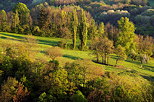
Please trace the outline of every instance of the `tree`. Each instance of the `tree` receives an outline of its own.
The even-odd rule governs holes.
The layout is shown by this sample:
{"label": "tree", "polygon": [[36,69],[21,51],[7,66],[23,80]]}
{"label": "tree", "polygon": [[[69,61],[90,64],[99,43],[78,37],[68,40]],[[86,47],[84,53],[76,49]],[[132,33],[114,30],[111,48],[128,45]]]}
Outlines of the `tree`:
{"label": "tree", "polygon": [[43,81],[44,83],[41,84],[43,88],[45,88],[51,96],[53,96],[51,100],[55,99],[54,98],[55,96],[56,100],[60,101],[64,101],[64,98],[65,100],[67,93],[65,93],[70,91],[69,89],[69,85],[70,85],[68,81],[68,74],[66,70],[62,68],[57,68],[56,70],[50,71],[51,72],[44,74],[46,75],[42,77],[44,78]]}
{"label": "tree", "polygon": [[117,54],[116,65],[117,65],[119,60],[124,60],[128,57],[127,56],[125,52],[125,50],[121,45],[117,45],[119,46],[115,49],[116,56]]}
{"label": "tree", "polygon": [[13,10],[15,14],[17,11],[19,15],[20,23],[22,25],[27,25],[28,24],[29,25],[30,18],[29,20],[30,15],[30,11],[27,6],[23,3],[18,3]]}
{"label": "tree", "polygon": [[104,64],[108,64],[108,57],[110,56],[107,56],[113,52],[114,45],[113,47],[113,42],[107,38],[103,38],[105,39],[100,39],[98,46],[98,50],[100,54],[102,57],[102,63]]}
{"label": "tree", "polygon": [[108,22],[105,26],[105,35],[108,39],[109,37],[109,40],[112,40],[114,44],[115,45],[117,41],[117,39],[119,32],[118,28],[114,26],[109,23]]}
{"label": "tree", "polygon": [[126,17],[122,17],[118,22],[118,26],[120,31],[119,33],[119,37],[118,35],[116,46],[120,45],[126,49],[127,54],[133,49],[135,49],[135,42],[134,44],[135,32],[134,34],[135,30],[135,27],[133,23],[128,20],[130,19]]}
{"label": "tree", "polygon": [[6,10],[1,10],[0,13],[0,31],[6,31],[7,29],[7,15],[5,11]]}
{"label": "tree", "polygon": [[104,28],[104,24],[105,23],[101,22],[98,28],[98,37],[104,37],[104,31],[105,33]]}
{"label": "tree", "polygon": [[78,61],[71,63],[67,63],[65,66],[66,71],[67,69],[68,75],[68,79],[69,81],[74,83],[76,87],[77,85],[77,87],[80,86],[84,86],[86,82],[90,81],[91,80],[95,80],[97,78],[101,77],[104,73],[101,67],[97,66],[90,61],[84,60],[76,60]]}
{"label": "tree", "polygon": [[8,101],[20,102],[24,100],[27,95],[28,97],[29,93],[26,87],[23,86],[25,85],[23,85],[14,78],[9,77],[6,82],[3,82],[5,83],[1,86],[0,99],[2,102],[10,102]]}
{"label": "tree", "polygon": [[137,46],[137,50],[139,55],[139,59],[141,62],[142,63],[147,63],[149,59],[149,57],[153,55],[154,43],[154,39],[152,37],[146,36],[146,37],[139,35],[137,39],[136,40]]}
{"label": "tree", "polygon": [[89,28],[89,35],[88,33],[89,37],[88,35],[89,39],[91,39],[91,40],[96,38],[97,36],[98,38],[98,33],[97,26],[95,20],[92,20],[90,25]]}
{"label": "tree", "polygon": [[99,45],[100,41],[99,43],[99,38],[98,37],[94,38],[91,42],[91,50],[93,51],[92,54],[96,55],[96,60],[98,64],[99,61],[99,55],[100,57],[99,49]]}
{"label": "tree", "polygon": [[26,101],[26,97],[28,96],[30,92],[28,92],[28,90],[25,86],[24,88],[24,84],[23,86],[20,82],[18,85],[18,90],[17,88],[16,94],[13,98],[13,101],[15,102],[19,102]]}
{"label": "tree", "polygon": [[76,10],[73,10],[73,18],[72,16],[73,20],[72,22],[73,34],[73,39],[72,37],[73,41],[73,49],[77,48],[76,47],[76,43],[77,35],[78,21],[78,18]]}
{"label": "tree", "polygon": [[62,55],[62,53],[60,48],[58,47],[51,47],[47,49],[46,52],[46,53],[52,60],[53,62],[55,59],[55,58],[63,56]]}
{"label": "tree", "polygon": [[73,101],[71,102],[88,102],[84,95],[83,95],[81,91],[78,90],[77,92],[76,90],[76,94],[72,95],[70,99]]}
{"label": "tree", "polygon": [[137,41],[136,39],[138,53],[143,54],[147,54],[145,55],[151,56],[153,52],[154,43],[154,39],[152,37],[148,36],[144,37],[144,36],[139,35]]}
{"label": "tree", "polygon": [[81,11],[81,19],[80,30],[81,30],[80,34],[81,46],[81,50],[84,50],[86,48],[87,42],[88,26],[86,15],[84,11],[82,9]]}
{"label": "tree", "polygon": [[20,23],[19,16],[18,12],[16,10],[16,12],[12,14],[12,18],[11,27],[13,32],[18,33],[18,28],[16,27],[18,27]]}

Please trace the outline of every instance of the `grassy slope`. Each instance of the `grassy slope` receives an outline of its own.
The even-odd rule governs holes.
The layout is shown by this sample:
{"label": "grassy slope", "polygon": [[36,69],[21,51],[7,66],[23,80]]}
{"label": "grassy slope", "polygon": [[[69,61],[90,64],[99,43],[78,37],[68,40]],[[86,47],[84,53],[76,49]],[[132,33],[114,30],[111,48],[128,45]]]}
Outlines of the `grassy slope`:
{"label": "grassy slope", "polygon": [[[154,59],[150,59],[152,60],[147,64],[145,64],[141,67],[140,63],[138,61],[134,61],[128,60],[119,62],[119,68],[116,68],[112,66],[107,66],[99,64],[96,64],[103,67],[107,71],[115,72],[120,73],[128,73],[126,74],[134,73],[138,75],[142,75],[144,77],[149,79],[154,80]],[[58,58],[58,59],[61,63],[61,65],[63,65],[67,62],[72,62],[78,59],[90,59],[90,60],[94,59],[94,56],[91,55],[89,51],[83,51],[71,50],[63,49],[63,57]],[[41,37],[37,37],[35,38],[39,41],[38,42],[39,47],[33,47],[34,51],[38,51],[39,52],[36,57],[41,58],[46,60],[50,60],[48,59],[50,58],[43,53],[42,52],[46,49],[51,46],[56,46],[58,42],[59,41],[63,39],[57,38],[53,38]],[[24,37],[26,37],[26,35],[22,35],[18,34],[8,33],[0,32],[0,41],[9,41],[20,42],[24,40]],[[115,65],[115,59],[111,57],[109,61],[109,62],[111,65]],[[71,43],[71,39],[69,42]],[[114,58],[114,55],[113,56]]]}

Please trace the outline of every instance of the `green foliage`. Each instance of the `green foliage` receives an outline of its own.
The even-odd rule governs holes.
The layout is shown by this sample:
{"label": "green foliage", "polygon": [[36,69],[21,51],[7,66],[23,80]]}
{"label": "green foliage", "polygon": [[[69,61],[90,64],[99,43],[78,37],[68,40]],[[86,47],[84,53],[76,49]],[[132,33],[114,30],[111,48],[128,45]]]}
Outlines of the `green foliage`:
{"label": "green foliage", "polygon": [[117,55],[116,65],[118,62],[118,60],[125,60],[127,57],[125,50],[121,45],[117,45],[119,46],[115,49],[115,52]]}
{"label": "green foliage", "polygon": [[72,22],[73,32],[73,39],[72,37],[73,41],[73,49],[77,48],[76,47],[76,43],[77,35],[78,21],[78,18],[76,10],[74,10],[73,13],[73,18],[72,16],[73,20]]}
{"label": "green foliage", "polygon": [[16,101],[23,101],[25,98],[29,93],[26,87],[23,86],[25,85],[23,85],[14,78],[8,77],[7,81],[5,82],[4,83],[1,87],[0,97],[1,101],[7,102],[8,101],[13,101],[11,100]]}
{"label": "green foliage", "polygon": [[69,81],[73,82],[76,86],[84,86],[87,81],[93,80],[101,76],[102,74],[103,76],[103,71],[101,67],[97,66],[96,66],[92,63],[89,61],[83,60],[79,60],[73,63],[67,64],[66,65],[65,67],[68,72],[68,77]]}
{"label": "green foliage", "polygon": [[103,38],[105,39],[100,39],[98,45],[98,52],[102,57],[102,63],[104,64],[108,64],[108,57],[110,56],[107,56],[113,52],[114,45],[113,47],[113,42],[107,38]]}
{"label": "green foliage", "polygon": [[[92,60],[93,55],[89,55],[90,51],[86,51],[64,50],[62,48],[62,52],[65,56],[55,59],[59,61],[50,61],[49,63],[50,57],[44,54],[45,49],[52,47],[49,45],[53,42],[57,44],[61,39],[55,38],[39,37],[35,37],[38,41],[39,44],[35,44],[38,46],[30,46],[31,39],[27,39],[25,44],[23,46],[21,42],[14,45],[11,45],[16,42],[25,41],[25,37],[29,37],[30,36],[16,34],[6,33],[1,33],[0,36],[0,49],[2,49],[0,53],[1,58],[0,63],[0,68],[3,72],[1,78],[3,82],[6,78],[11,76],[21,81],[28,89],[30,93],[25,90],[27,88],[21,88],[24,86],[20,86],[20,88],[15,88],[23,91],[16,91],[16,96],[15,94],[14,100],[19,99],[18,97],[23,93],[23,99],[29,98],[26,101],[58,101],[71,101],[70,97],[72,96],[74,100],[85,99],[85,98],[89,101],[132,101],[130,102],[137,101],[152,101],[152,89],[150,81],[148,81],[145,79],[152,80],[153,75],[152,68],[154,64],[152,58],[149,62],[149,64],[143,64],[141,69],[139,61],[133,61],[129,60],[119,62],[118,67],[102,65],[103,64],[97,64],[93,62],[85,60],[86,59]],[[116,55],[109,55],[113,57],[109,59],[109,64],[114,65]],[[119,51],[124,51],[123,47],[119,48],[118,53],[124,55]],[[82,92],[82,95],[80,92],[77,96],[76,89]],[[31,56],[31,54],[38,55],[37,57]],[[25,47],[31,52],[30,53],[26,51]],[[116,72],[114,73],[107,73],[107,70],[111,72]],[[10,42],[10,38],[15,41]],[[9,39],[1,39],[5,37]],[[100,41],[104,40],[107,42],[109,41],[102,39]],[[10,73],[5,76],[8,71]],[[77,59],[84,59],[84,60],[76,60]],[[3,68],[2,65],[7,65]],[[32,53],[36,51],[38,53]],[[66,64],[65,62],[71,62]],[[103,69],[105,69],[105,75]],[[83,93],[85,97],[83,98]],[[146,41],[150,39],[148,38]],[[78,99],[75,98],[79,97]]]}
{"label": "green foliage", "polygon": [[5,10],[1,10],[0,13],[0,31],[7,31],[7,25],[8,27],[7,20],[7,12],[6,14]]}
{"label": "green foliage", "polygon": [[42,102],[55,101],[55,98],[51,95],[47,95],[44,91],[39,97],[38,102]]}
{"label": "green foliage", "polygon": [[99,100],[108,101],[128,101],[132,102],[139,101],[146,101],[144,100],[152,101],[152,99],[149,93],[152,93],[149,88],[152,87],[149,82],[145,79],[141,77],[134,76],[122,75],[116,75],[113,73],[107,74],[108,78],[106,77],[101,79],[95,80],[94,84],[92,85],[93,91],[92,90],[88,97],[88,100],[91,101],[95,99],[99,101]]}
{"label": "green foliage", "polygon": [[81,91],[77,90],[79,91],[76,91],[76,94],[72,95],[71,98],[72,102],[88,102],[84,95],[83,95]]}
{"label": "green foliage", "polygon": [[28,24],[29,24],[29,22],[30,10],[26,7],[28,6],[22,3],[18,3],[13,10],[15,14],[17,11],[19,13],[19,17],[20,23],[21,25]]}
{"label": "green foliage", "polygon": [[81,50],[82,50],[86,49],[87,45],[87,38],[88,34],[87,36],[88,30],[88,25],[86,16],[84,11],[82,9],[81,14],[81,19],[80,28],[81,32],[80,36],[81,44]]}
{"label": "green foliage", "polygon": [[135,49],[135,45],[134,40],[135,35],[134,31],[135,33],[135,28],[133,23],[129,21],[130,20],[126,17],[122,17],[118,22],[118,26],[120,31],[119,34],[116,45],[118,45],[116,46],[120,45],[125,48],[127,53],[128,53],[133,49]]}
{"label": "green foliage", "polygon": [[17,11],[14,13],[13,14],[11,26],[12,31],[16,33],[18,33],[18,27],[20,22],[19,17],[19,15]]}
{"label": "green foliage", "polygon": [[50,55],[50,57],[54,62],[55,58],[60,57],[62,56],[61,49],[57,47],[52,47],[48,49],[47,49],[46,53],[49,57]]}
{"label": "green foliage", "polygon": [[104,35],[104,31],[105,33],[104,28],[104,23],[103,22],[101,23],[100,24],[98,28],[98,37],[103,37]]}
{"label": "green foliage", "polygon": [[[104,1],[115,5],[107,5],[101,0],[46,0],[47,2],[36,6],[30,10],[28,8],[24,3],[18,3],[12,12],[5,12],[3,9],[0,13],[0,27],[1,31],[6,31],[27,34],[31,34],[39,36],[46,36],[50,38],[42,37],[36,37],[36,39],[32,36],[4,33],[0,33],[0,59],[0,82],[3,83],[0,89],[0,100],[8,95],[8,101],[22,102],[23,101],[37,101],[42,102],[57,101],[92,102],[97,102],[106,101],[104,102],[115,101],[134,102],[153,101],[152,84],[149,82],[153,80],[153,59],[148,60],[153,53],[153,39],[150,37],[135,39],[135,26],[127,17],[128,17],[137,24],[137,32],[141,32],[145,34],[152,34],[153,24],[153,10],[148,7],[131,5],[129,4],[146,5],[147,1],[145,0],[117,0]],[[90,55],[91,51],[80,51],[64,49],[60,49],[56,47],[50,47],[53,46],[57,46],[58,44],[63,48],[70,48],[77,49],[78,45],[82,50],[87,50],[88,47],[92,49],[97,58],[97,63],[92,62],[94,55]],[[119,61],[118,66],[114,66],[115,60],[126,60],[124,61]],[[126,59],[126,53],[130,58],[130,54],[134,60]],[[141,65],[138,61],[145,62],[149,60],[149,64],[145,63]],[[99,63],[99,57],[102,56],[102,63],[104,64]],[[122,17],[118,22],[118,30],[116,20]],[[21,41],[25,43],[18,43],[14,44],[12,43]],[[92,42],[92,47],[89,47],[89,42]],[[108,22],[112,23],[113,25],[108,24],[104,25]],[[120,2],[125,4],[115,4]],[[21,80],[22,84],[19,82],[16,80]],[[52,38],[50,37],[61,37],[59,38]],[[78,42],[78,38],[80,41],[80,46]],[[68,4],[75,3],[71,6]],[[14,40],[14,42],[10,42],[10,40]],[[78,59],[84,59],[82,60],[76,60]],[[105,73],[103,69],[106,69]],[[115,72],[115,74],[109,72]],[[10,79],[9,77],[15,77]],[[6,83],[5,80],[8,78]],[[28,92],[29,89],[31,93]],[[84,60],[86,59],[91,61]],[[36,41],[38,41],[38,45]],[[112,56],[112,58],[108,57]],[[1,1],[0,6],[1,8]],[[80,6],[73,6],[78,5]]]}

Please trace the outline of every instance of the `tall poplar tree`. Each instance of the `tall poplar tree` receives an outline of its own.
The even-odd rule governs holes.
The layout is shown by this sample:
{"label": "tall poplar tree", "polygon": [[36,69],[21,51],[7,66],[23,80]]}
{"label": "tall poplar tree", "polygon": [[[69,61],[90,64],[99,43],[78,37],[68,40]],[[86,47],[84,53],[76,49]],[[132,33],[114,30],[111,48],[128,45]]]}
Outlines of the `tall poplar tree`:
{"label": "tall poplar tree", "polygon": [[87,39],[88,29],[88,25],[86,15],[84,11],[82,9],[81,12],[81,25],[80,23],[81,30],[80,28],[81,32],[80,36],[81,44],[81,50],[84,50],[87,44]]}
{"label": "tall poplar tree", "polygon": [[17,27],[19,24],[20,23],[19,16],[18,12],[16,10],[16,13],[13,13],[12,18],[11,26],[12,30],[16,33],[18,32]]}
{"label": "tall poplar tree", "polygon": [[89,27],[89,32],[87,33],[89,33],[88,37],[90,38],[88,39],[93,39],[98,36],[98,31],[97,26],[94,19],[91,21],[91,25]]}
{"label": "tall poplar tree", "polygon": [[105,23],[101,22],[98,27],[98,37],[103,37],[104,35],[104,31],[105,33],[104,28],[104,24]]}
{"label": "tall poplar tree", "polygon": [[77,37],[77,33],[78,23],[78,18],[76,10],[73,10],[73,18],[72,16],[73,20],[72,22],[73,32],[73,49],[77,48],[76,47],[76,43],[77,39],[76,41]]}
{"label": "tall poplar tree", "polygon": [[6,10],[1,10],[0,13],[0,31],[6,31],[7,25],[7,15],[5,11]]}

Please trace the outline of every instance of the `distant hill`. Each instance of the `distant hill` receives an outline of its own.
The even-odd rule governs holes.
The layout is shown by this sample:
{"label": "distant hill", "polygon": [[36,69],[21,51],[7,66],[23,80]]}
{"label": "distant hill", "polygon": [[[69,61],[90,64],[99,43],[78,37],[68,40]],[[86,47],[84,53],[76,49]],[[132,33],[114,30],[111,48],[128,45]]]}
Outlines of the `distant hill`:
{"label": "distant hill", "polygon": [[29,7],[34,5],[47,1],[45,0],[0,0],[0,10],[5,9],[3,10],[9,11],[18,3],[20,2],[25,4]]}
{"label": "distant hill", "polygon": [[153,0],[130,0],[132,1],[128,0],[0,0],[0,10],[4,9],[4,10],[8,11],[12,9],[16,3],[20,2],[24,3],[29,7],[31,8],[32,7],[35,5],[39,4],[40,3],[47,2],[51,5],[55,5],[59,6],[60,5],[64,5],[73,4],[79,2],[77,3],[83,4],[83,1],[85,5],[86,4],[93,2],[105,2],[106,4],[110,4],[125,3],[129,3],[137,5],[146,5],[148,2],[149,1],[150,5],[153,5],[154,7],[154,2]]}
{"label": "distant hill", "polygon": [[154,6],[154,0],[149,0],[149,4],[152,6]]}

